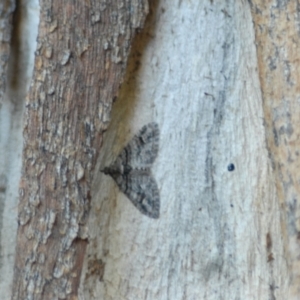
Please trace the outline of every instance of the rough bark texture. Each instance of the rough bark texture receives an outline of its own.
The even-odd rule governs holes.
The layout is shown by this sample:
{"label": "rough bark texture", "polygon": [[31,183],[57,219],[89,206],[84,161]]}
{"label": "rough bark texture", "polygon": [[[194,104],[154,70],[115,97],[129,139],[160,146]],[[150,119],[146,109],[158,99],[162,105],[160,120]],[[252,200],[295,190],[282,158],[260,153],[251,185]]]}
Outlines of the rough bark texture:
{"label": "rough bark texture", "polygon": [[[260,81],[263,100],[264,116],[268,149],[274,175],[281,208],[282,233],[285,244],[285,250],[284,254],[289,270],[288,278],[289,284],[289,292],[284,299],[300,299],[300,225],[299,221],[300,207],[300,190],[299,186],[300,178],[300,129],[299,125],[300,105],[299,73],[300,69],[300,29],[299,25],[300,13],[298,1],[261,1],[253,0],[251,6],[255,29]],[[270,234],[268,239],[276,244],[276,239]]]}
{"label": "rough bark texture", "polygon": [[12,24],[13,12],[15,8],[15,0],[8,0],[6,1],[1,1],[0,6],[0,104],[1,104],[4,92],[5,92],[6,88],[7,69],[7,65],[10,53],[10,48],[12,28]]}
{"label": "rough bark texture", "polygon": [[[299,37],[299,8],[296,1],[193,0],[187,1],[175,0],[152,1],[152,13],[145,30],[134,45],[125,81],[114,109],[97,168],[108,166],[132,137],[145,124],[154,121],[159,124],[160,138],[158,156],[152,168],[152,173],[158,185],[161,203],[160,218],[154,221],[141,214],[120,191],[111,178],[99,172],[94,177],[94,168],[102,138],[110,117],[111,104],[122,78],[134,30],[143,24],[147,3],[105,0],[79,3],[41,1],[41,20],[33,86],[26,105],[24,162],[20,193],[21,197],[13,299],[76,299],[81,268],[84,260],[80,292],[84,299],[126,300],[239,299],[299,299],[299,175],[299,134],[297,128],[299,117],[298,59]],[[87,219],[91,198],[92,208],[89,223],[89,245],[87,251]],[[91,189],[92,177],[96,178]]]}
{"label": "rough bark texture", "polygon": [[46,1],[40,1],[41,13],[33,83],[26,102],[22,177],[20,185],[19,223],[13,287],[13,299],[76,299],[82,264],[88,237],[87,222],[90,206],[90,188],[93,177],[95,164],[102,141],[102,135],[110,118],[110,109],[123,77],[128,55],[135,30],[142,27],[148,8],[146,1],[72,1]]}

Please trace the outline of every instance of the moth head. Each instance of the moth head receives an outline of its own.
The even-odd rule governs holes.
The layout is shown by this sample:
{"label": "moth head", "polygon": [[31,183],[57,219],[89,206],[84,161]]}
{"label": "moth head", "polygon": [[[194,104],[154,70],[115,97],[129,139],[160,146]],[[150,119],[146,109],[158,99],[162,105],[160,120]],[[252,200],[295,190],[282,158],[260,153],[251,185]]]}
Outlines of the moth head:
{"label": "moth head", "polygon": [[100,172],[104,173],[106,175],[110,174],[110,168],[108,167],[103,168],[105,169],[100,170]]}

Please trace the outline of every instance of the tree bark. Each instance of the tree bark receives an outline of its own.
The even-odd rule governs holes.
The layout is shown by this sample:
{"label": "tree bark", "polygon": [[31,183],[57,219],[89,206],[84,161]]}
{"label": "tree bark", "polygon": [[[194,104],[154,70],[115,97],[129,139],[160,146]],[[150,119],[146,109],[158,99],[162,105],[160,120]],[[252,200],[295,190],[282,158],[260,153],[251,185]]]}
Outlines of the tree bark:
{"label": "tree bark", "polygon": [[[298,263],[299,241],[298,135],[297,126],[299,116],[298,93],[298,7],[295,1],[193,1],[151,1],[150,15],[142,32],[134,42],[128,64],[127,59],[135,30],[142,27],[148,10],[147,3],[136,1],[53,2],[42,0],[38,42],[33,83],[26,102],[22,177],[20,187],[19,223],[12,299],[150,299],[298,299],[300,295]],[[136,209],[111,178],[99,171],[110,165],[135,134],[148,122],[157,122],[159,129],[159,152],[150,171],[159,188],[160,216],[158,220],[149,218]],[[126,69],[127,74],[111,113],[111,108]],[[103,134],[107,128],[99,157]]]}
{"label": "tree bark", "polygon": [[[263,100],[264,118],[266,129],[266,139],[268,147],[268,153],[271,163],[277,190],[280,209],[282,239],[285,245],[284,254],[289,271],[289,289],[285,299],[300,299],[300,259],[299,255],[300,247],[300,225],[298,219],[300,204],[299,173],[300,165],[299,154],[300,142],[298,128],[300,110],[299,101],[299,81],[300,55],[298,49],[300,45],[299,34],[299,2],[292,2],[282,3],[258,1],[253,0],[251,8],[255,28],[259,74]],[[270,234],[269,241],[274,241],[274,236]]]}
{"label": "tree bark", "polygon": [[[265,108],[263,87],[260,68],[270,63],[259,55],[255,46],[257,36],[253,26],[255,18],[255,8],[246,1],[177,1],[164,1],[152,6],[152,15],[133,49],[125,82],[122,87],[118,101],[113,108],[111,124],[106,134],[99,162],[99,169],[109,165],[142,126],[150,121],[158,122],[160,130],[160,145],[157,159],[151,171],[159,186],[161,207],[159,220],[155,221],[144,216],[132,205],[110,177],[98,173],[94,186],[90,225],[90,242],[87,250],[81,286],[85,299],[205,299],[287,299],[290,272],[286,259],[287,241],[285,237],[285,214],[282,210],[282,196],[274,179],[277,175],[270,158],[269,135],[264,122],[269,116]],[[269,14],[269,8],[263,8],[265,14]]]}
{"label": "tree bark", "polygon": [[78,284],[88,236],[87,223],[91,197],[91,182],[93,178],[95,164],[102,141],[102,134],[108,124],[112,102],[115,98],[122,80],[132,39],[136,30],[142,27],[148,8],[146,1],[96,1],[54,2],[45,0],[40,2],[41,12],[33,82],[26,101],[24,133],[23,167],[19,193],[20,197],[17,240],[12,299],[76,299]]}
{"label": "tree bark", "polygon": [[6,89],[7,71],[7,67],[10,54],[11,39],[13,14],[15,7],[15,0],[10,0],[0,4],[0,20],[1,24],[0,33],[0,75],[0,104],[3,100],[3,95]]}

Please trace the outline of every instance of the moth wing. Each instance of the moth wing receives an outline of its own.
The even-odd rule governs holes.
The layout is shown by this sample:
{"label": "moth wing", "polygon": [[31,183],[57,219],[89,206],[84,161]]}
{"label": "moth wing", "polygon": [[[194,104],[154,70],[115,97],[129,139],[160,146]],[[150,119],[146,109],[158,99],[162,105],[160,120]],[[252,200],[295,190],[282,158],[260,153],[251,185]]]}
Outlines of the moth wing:
{"label": "moth wing", "polygon": [[139,211],[143,214],[155,219],[159,218],[160,206],[159,191],[155,180],[149,170],[149,174],[145,174],[131,173],[127,176],[114,176],[114,179],[117,184],[119,188],[128,198]]}
{"label": "moth wing", "polygon": [[109,174],[117,184],[119,188],[130,200],[141,213],[155,219],[159,218],[160,203],[158,187],[155,180],[150,172],[150,168],[157,156],[159,144],[159,129],[157,123],[149,123],[141,129],[121,152],[113,164],[102,171],[106,174]]}
{"label": "moth wing", "polygon": [[123,161],[123,164],[129,165],[133,168],[146,168],[151,166],[156,158],[158,153],[159,141],[159,131],[158,124],[153,122],[145,125],[132,139],[122,151],[116,160]]}

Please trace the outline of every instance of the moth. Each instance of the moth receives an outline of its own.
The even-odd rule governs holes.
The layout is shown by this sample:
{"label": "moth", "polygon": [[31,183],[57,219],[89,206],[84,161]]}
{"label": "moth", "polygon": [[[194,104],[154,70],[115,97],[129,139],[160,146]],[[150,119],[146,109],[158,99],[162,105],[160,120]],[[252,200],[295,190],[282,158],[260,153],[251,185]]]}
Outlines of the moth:
{"label": "moth", "polygon": [[115,160],[109,167],[105,167],[102,171],[103,173],[112,177],[120,189],[141,213],[151,218],[158,219],[160,214],[160,199],[157,184],[151,172],[151,167],[157,156],[159,145],[159,129],[157,123],[152,122],[143,126],[140,130],[120,153]]}

